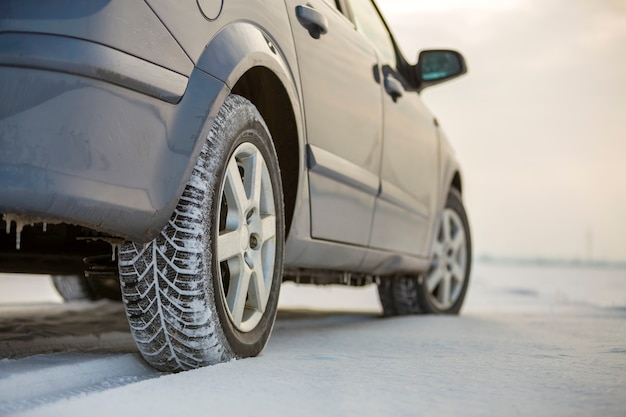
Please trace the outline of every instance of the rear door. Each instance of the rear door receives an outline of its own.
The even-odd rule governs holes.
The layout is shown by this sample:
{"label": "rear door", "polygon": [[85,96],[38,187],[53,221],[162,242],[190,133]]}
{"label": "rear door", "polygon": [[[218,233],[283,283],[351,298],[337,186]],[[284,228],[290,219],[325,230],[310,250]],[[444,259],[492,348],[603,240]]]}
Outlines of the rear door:
{"label": "rear door", "polygon": [[333,1],[317,0],[286,0],[297,52],[306,122],[312,237],[365,246],[369,242],[373,212],[379,185],[382,143],[382,103],[377,54],[371,44],[356,31],[352,22],[338,9]]}
{"label": "rear door", "polygon": [[372,227],[370,246],[424,256],[428,254],[430,226],[436,215],[439,162],[439,142],[434,118],[423,104],[417,92],[412,89],[399,70],[401,58],[396,50],[386,25],[371,0],[349,0],[357,29],[371,41],[379,55],[382,75],[384,124],[383,131],[383,146],[380,176],[381,180],[380,194],[377,200]]}

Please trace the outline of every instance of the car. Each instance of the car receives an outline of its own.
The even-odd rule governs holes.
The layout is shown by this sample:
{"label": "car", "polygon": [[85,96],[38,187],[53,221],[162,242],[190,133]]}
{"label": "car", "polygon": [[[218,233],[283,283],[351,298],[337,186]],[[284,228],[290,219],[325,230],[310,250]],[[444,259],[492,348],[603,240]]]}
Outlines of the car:
{"label": "car", "polygon": [[467,72],[464,56],[453,50],[423,49],[414,65],[405,59],[373,0],[180,0],[116,0],[64,1],[4,0],[0,5],[0,208],[4,232],[0,238],[0,272],[50,274],[65,299],[122,299],[134,339],[145,360],[160,371],[180,371],[259,354],[268,341],[275,319],[281,282],[362,285],[377,283],[384,315],[459,313],[468,287],[471,265],[471,235],[464,205],[461,168],[438,122],[421,101],[421,91]]}

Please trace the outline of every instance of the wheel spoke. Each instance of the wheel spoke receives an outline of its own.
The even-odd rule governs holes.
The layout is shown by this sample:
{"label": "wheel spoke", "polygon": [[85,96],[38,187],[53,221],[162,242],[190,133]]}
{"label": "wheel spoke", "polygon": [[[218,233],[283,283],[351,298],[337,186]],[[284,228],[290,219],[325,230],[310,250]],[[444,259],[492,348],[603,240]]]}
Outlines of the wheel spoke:
{"label": "wheel spoke", "polygon": [[237,277],[231,277],[230,286],[227,296],[227,303],[234,323],[237,327],[241,326],[244,311],[246,304],[251,276],[251,270],[243,264]]}
{"label": "wheel spoke", "polygon": [[438,292],[438,298],[440,302],[443,306],[447,306],[450,301],[451,279],[450,274],[444,273],[441,282]]}
{"label": "wheel spoke", "polygon": [[441,281],[444,279],[444,275],[442,270],[441,268],[437,268],[432,271],[432,273],[428,276],[427,281],[427,285],[428,291],[431,295],[432,294]]}
{"label": "wheel spoke", "polygon": [[250,191],[250,199],[254,207],[260,208],[261,200],[263,191],[262,186],[264,163],[263,159],[258,151],[251,157],[251,164],[250,175],[246,175],[246,179],[249,183],[246,188]]}
{"label": "wheel spoke", "polygon": [[217,244],[218,260],[220,262],[232,258],[241,254],[241,235],[240,230],[237,230],[229,232],[224,232],[219,235]]}
{"label": "wheel spoke", "polygon": [[268,240],[272,238],[276,235],[276,215],[266,215],[261,218],[262,240],[264,241]]}
{"label": "wheel spoke", "polygon": [[251,289],[248,302],[250,306],[255,308],[258,311],[262,313],[265,311],[266,302],[267,298],[267,291],[263,267],[260,256],[258,262],[255,262],[255,267],[252,276]]}
{"label": "wheel spoke", "polygon": [[457,232],[453,238],[451,239],[450,246],[454,251],[456,254],[465,244],[465,235],[462,230],[462,229],[459,228]]}
{"label": "wheel spoke", "polygon": [[457,263],[454,263],[452,267],[452,271],[451,272],[453,278],[458,282],[462,282],[464,278],[465,272],[463,267]]}

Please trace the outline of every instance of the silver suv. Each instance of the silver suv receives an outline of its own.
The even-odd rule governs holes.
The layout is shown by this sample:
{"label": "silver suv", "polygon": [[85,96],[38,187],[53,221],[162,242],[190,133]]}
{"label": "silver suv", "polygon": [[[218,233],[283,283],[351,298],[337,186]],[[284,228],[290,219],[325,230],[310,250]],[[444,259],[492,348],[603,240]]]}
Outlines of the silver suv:
{"label": "silver suv", "polygon": [[319,284],[378,285],[384,314],[459,313],[468,285],[471,256],[470,230],[462,202],[462,180],[458,164],[438,122],[420,101],[421,90],[466,73],[466,65],[460,53],[448,50],[422,50],[415,66],[406,62],[373,0],[89,0],[5,0],[0,3],[0,226],[7,231],[0,238],[0,272],[49,273],[65,298],[122,298],[134,338],[144,358],[159,370],[176,371],[258,354],[267,342],[275,319],[280,284],[284,280]]}

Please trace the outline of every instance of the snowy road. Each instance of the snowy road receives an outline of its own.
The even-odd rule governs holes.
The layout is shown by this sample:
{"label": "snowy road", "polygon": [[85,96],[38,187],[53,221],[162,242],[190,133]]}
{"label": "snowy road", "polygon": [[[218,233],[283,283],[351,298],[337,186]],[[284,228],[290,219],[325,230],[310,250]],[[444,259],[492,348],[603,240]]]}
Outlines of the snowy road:
{"label": "snowy road", "polygon": [[279,316],[270,342],[260,358],[238,361],[178,374],[160,374],[145,365],[134,347],[120,305],[106,303],[62,305],[44,280],[0,277],[0,416],[160,416],[165,415],[206,416],[433,416],[511,416],[626,416],[626,269],[571,269],[516,267],[477,264],[467,304],[461,317],[427,316],[381,319],[374,289],[314,288],[283,285]]}

